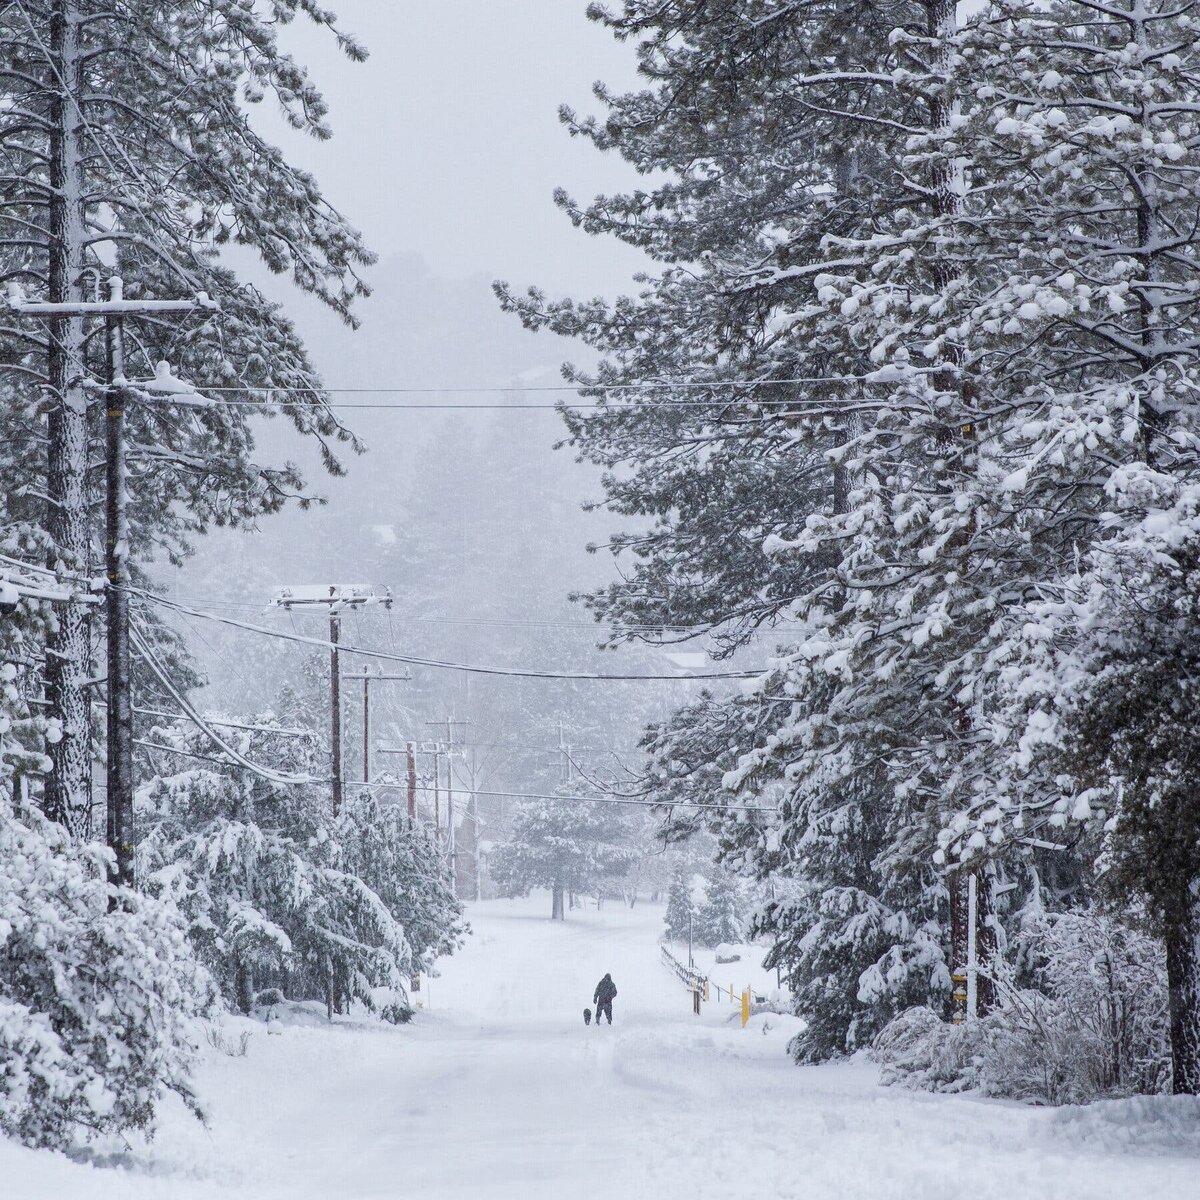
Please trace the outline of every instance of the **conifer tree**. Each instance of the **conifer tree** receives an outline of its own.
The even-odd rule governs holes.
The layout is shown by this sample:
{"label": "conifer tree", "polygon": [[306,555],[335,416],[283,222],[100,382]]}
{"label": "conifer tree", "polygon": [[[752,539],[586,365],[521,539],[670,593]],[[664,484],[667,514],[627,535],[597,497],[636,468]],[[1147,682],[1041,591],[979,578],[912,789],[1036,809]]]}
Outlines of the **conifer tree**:
{"label": "conifer tree", "polygon": [[349,796],[332,831],[340,850],[338,865],[370,888],[402,926],[415,969],[430,971],[438,958],[459,948],[468,929],[462,919],[463,907],[455,895],[454,879],[436,835],[427,824],[412,822],[400,805],[382,805],[372,790]]}
{"label": "conifer tree", "polygon": [[[272,96],[294,128],[328,137],[324,101],[278,40],[278,27],[300,13],[329,28],[349,57],[362,58],[362,48],[335,27],[333,15],[305,0],[280,0],[261,13],[235,0],[143,1],[117,6],[87,0],[25,0],[0,12],[0,135],[6,150],[6,186],[0,201],[0,277],[50,301],[80,301],[114,268],[127,278],[127,295],[219,295],[224,311],[171,330],[143,322],[130,336],[129,375],[148,375],[157,357],[169,357],[200,385],[230,389],[225,400],[261,399],[245,388],[271,387],[298,429],[321,440],[328,468],[339,469],[333,446],[352,439],[329,412],[293,329],[278,310],[219,266],[216,253],[223,243],[241,243],[348,318],[351,301],[365,291],[357,272],[370,259],[357,234],[323,197],[312,177],[292,167],[254,128],[245,108]],[[138,482],[131,520],[140,551],[185,552],[188,537],[212,524],[248,523],[304,492],[296,469],[257,465],[245,405],[222,403],[201,411],[164,404],[130,410],[130,463]],[[44,498],[49,564],[83,577],[93,573],[96,538],[93,522],[97,345],[79,317],[36,328],[9,322],[4,332],[13,349],[4,376],[6,421],[15,414],[12,445],[31,439],[46,455],[20,459],[25,494]],[[84,682],[91,676],[89,620],[84,606],[68,605],[51,627],[46,666],[48,693],[64,734],[50,749],[55,769],[48,778],[47,811],[72,824],[88,809],[92,728]],[[35,431],[44,414],[46,438]]]}
{"label": "conifer tree", "polygon": [[[999,252],[977,231],[988,193],[959,144],[959,93],[976,64],[965,65],[953,0],[916,4],[795,6],[750,0],[713,8],[626,3],[619,15],[593,11],[621,37],[637,38],[646,90],[616,97],[599,88],[605,119],[564,118],[574,132],[669,180],[652,190],[565,209],[586,229],[627,238],[664,263],[636,299],[582,305],[499,289],[502,301],[529,325],[580,337],[606,355],[588,383],[601,408],[566,415],[575,446],[609,470],[606,494],[615,511],[656,517],[651,530],[614,543],[635,556],[621,583],[591,599],[601,615],[662,627],[684,620],[714,627],[730,648],[785,613],[801,627],[758,693],[728,704],[730,737],[716,742],[725,802],[740,795],[779,801],[778,827],[715,817],[728,857],[752,872],[801,871],[810,839],[848,802],[878,809],[876,854],[841,840],[844,855],[811,908],[777,908],[779,923],[841,912],[849,935],[861,922],[837,894],[853,878],[888,945],[857,942],[861,958],[843,957],[841,994],[857,998],[863,973],[912,982],[917,995],[938,1004],[945,995],[946,962],[963,954],[965,869],[953,858],[950,887],[931,860],[938,828],[985,786],[993,765],[975,732],[974,687],[990,643],[996,596],[1027,576],[1042,545],[1020,533],[978,432],[1009,399],[1005,372],[986,375],[971,316],[996,285]],[[680,773],[671,752],[710,709],[684,711],[661,745],[666,797],[712,772],[699,736]],[[986,958],[995,929],[985,885],[980,935]],[[798,950],[808,927],[775,925],[780,942]],[[1062,531],[1047,520],[1044,538],[1052,552]],[[644,386],[630,403],[621,385]]]}
{"label": "conifer tree", "polygon": [[[165,749],[149,753],[164,766],[138,793],[139,819],[145,831],[139,850],[139,872],[151,892],[172,898],[184,915],[197,953],[209,967],[230,1004],[251,1012],[257,992],[276,987],[291,999],[324,1000],[331,1010],[356,1000],[371,1008],[373,988],[389,987],[402,993],[413,959],[400,918],[371,885],[381,886],[394,902],[405,887],[391,872],[406,865],[389,847],[368,844],[354,818],[349,819],[350,847],[343,846],[331,815],[318,739],[297,738],[279,730],[271,714],[262,714],[236,749],[251,762],[268,763],[280,779],[264,778],[212,747],[205,733],[159,727],[150,740]],[[201,765],[178,769],[180,760],[201,760]],[[353,872],[356,868],[371,877],[371,884]]]}
{"label": "conifer tree", "polygon": [[738,882],[731,872],[718,867],[707,881],[705,902],[700,906],[696,916],[695,935],[700,944],[711,948],[724,943],[740,943],[744,936],[743,902]]}
{"label": "conifer tree", "polygon": [[678,861],[673,868],[667,894],[667,903],[664,917],[666,938],[671,941],[680,942],[686,941],[693,934],[697,908],[692,892],[692,873],[685,861]]}
{"label": "conifer tree", "polygon": [[506,895],[526,895],[534,887],[545,887],[551,890],[552,920],[565,920],[565,896],[586,893],[627,871],[639,852],[629,844],[629,829],[614,805],[606,804],[598,794],[595,802],[556,801],[522,801],[512,818],[507,841],[494,851],[491,860],[491,876]]}
{"label": "conifer tree", "polygon": [[[32,1146],[68,1150],[99,1136],[154,1132],[159,1104],[168,1091],[200,1113],[191,1078],[196,1062],[194,1019],[210,1012],[215,996],[211,980],[190,951],[178,913],[153,898],[113,890],[108,879],[106,850],[92,843],[79,847],[25,799],[29,784],[50,766],[42,748],[58,736],[54,721],[38,714],[30,700],[37,697],[36,655],[52,616],[50,602],[24,599],[14,613],[0,617],[0,930],[0,1132]],[[4,526],[0,538],[6,569],[41,541],[36,531]],[[16,571],[41,589],[67,590],[48,576]]]}

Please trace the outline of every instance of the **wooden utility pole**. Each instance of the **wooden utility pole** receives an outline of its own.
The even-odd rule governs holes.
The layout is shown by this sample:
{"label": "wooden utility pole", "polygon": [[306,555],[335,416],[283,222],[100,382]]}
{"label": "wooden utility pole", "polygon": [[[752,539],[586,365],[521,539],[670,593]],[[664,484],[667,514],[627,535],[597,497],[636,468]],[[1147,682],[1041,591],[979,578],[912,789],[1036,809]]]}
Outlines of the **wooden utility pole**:
{"label": "wooden utility pole", "polygon": [[570,751],[570,747],[565,744],[564,735],[564,723],[560,718],[557,723],[558,741],[558,746],[560,757],[560,771],[563,782],[568,782],[572,781],[572,769]]}
{"label": "wooden utility pole", "polygon": [[432,750],[433,774],[433,801],[435,833],[440,834],[440,772],[441,744],[435,742]]}
{"label": "wooden utility pole", "polygon": [[128,593],[131,580],[129,565],[130,543],[125,427],[126,406],[129,395],[171,394],[175,401],[193,406],[210,403],[171,378],[167,364],[161,363],[154,379],[130,383],[125,374],[123,321],[125,316],[184,314],[217,307],[204,293],[189,301],[124,300],[121,278],[110,278],[108,301],[28,302],[15,284],[8,289],[8,307],[18,313],[61,321],[101,315],[105,320],[106,342],[105,506],[106,538],[107,698],[106,831],[108,844],[116,859],[110,878],[117,886],[134,886],[134,850],[132,746],[133,742]]}
{"label": "wooden utility pole", "polygon": [[[130,692],[129,573],[129,530],[127,508],[127,468],[125,443],[124,332],[121,317],[106,317],[106,549],[107,605],[107,840],[116,857],[114,882],[127,887],[134,884],[133,776],[132,771],[132,700]],[[119,278],[110,281],[110,300],[116,302],[122,298]]]}
{"label": "wooden utility pole", "polygon": [[[447,822],[447,857],[457,886],[456,839],[453,799],[453,780],[454,726],[467,726],[470,721],[458,720],[449,716],[441,721],[430,721],[425,724],[440,728],[444,726],[446,730],[445,754],[446,758]],[[437,777],[437,760],[435,756],[435,781]]]}
{"label": "wooden utility pole", "polygon": [[395,674],[385,674],[380,671],[373,672],[365,667],[361,674],[347,674],[343,677],[348,681],[361,682],[363,713],[362,742],[363,779],[364,783],[370,783],[370,737],[371,733],[370,714],[370,685],[375,682],[396,681],[412,681],[411,673]]}
{"label": "wooden utility pole", "polygon": [[408,816],[414,822],[417,814],[416,796],[418,785],[416,762],[417,753],[428,754],[432,757],[433,767],[432,789],[433,797],[433,813],[435,832],[440,834],[440,767],[443,748],[441,742],[425,743],[419,746],[410,741],[402,747],[382,746],[377,747],[378,753],[388,755],[402,755],[406,758]]}
{"label": "wooden utility pole", "polygon": [[382,595],[366,584],[323,584],[319,585],[299,585],[277,589],[271,600],[271,606],[290,611],[298,609],[326,610],[329,620],[331,723],[331,783],[333,816],[337,816],[342,808],[344,777],[342,758],[342,731],[339,653],[341,615],[347,609],[356,609],[377,604],[390,608],[392,601],[390,590],[384,589]]}
{"label": "wooden utility pole", "polygon": [[416,798],[417,780],[415,758],[415,748],[413,742],[408,742],[406,746],[407,788],[407,808],[410,825],[415,824],[416,810]]}
{"label": "wooden utility pole", "polygon": [[331,749],[332,771],[332,808],[334,817],[338,817],[342,804],[343,792],[342,739],[339,652],[340,628],[340,609],[330,605],[329,622],[331,700]]}

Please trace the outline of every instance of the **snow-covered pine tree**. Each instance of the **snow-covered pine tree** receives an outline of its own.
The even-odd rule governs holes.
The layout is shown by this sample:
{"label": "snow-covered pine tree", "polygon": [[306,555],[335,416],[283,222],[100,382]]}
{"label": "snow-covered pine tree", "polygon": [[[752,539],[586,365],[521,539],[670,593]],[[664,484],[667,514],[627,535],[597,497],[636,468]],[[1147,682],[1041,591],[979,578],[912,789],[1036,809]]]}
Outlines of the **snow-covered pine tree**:
{"label": "snow-covered pine tree", "polygon": [[[284,271],[343,315],[363,288],[356,271],[370,259],[357,234],[326,201],[310,176],[292,167],[255,130],[246,108],[271,94],[292,126],[322,138],[329,135],[321,96],[278,41],[278,26],[301,13],[328,27],[351,58],[364,53],[326,11],[304,0],[281,0],[262,13],[235,0],[143,1],[113,7],[94,0],[25,0],[0,12],[0,133],[9,155],[9,185],[0,201],[0,274],[53,301],[78,301],[113,265],[128,278],[127,296],[203,291],[221,297],[226,315],[201,319],[184,331],[150,330],[130,338],[130,375],[149,368],[164,347],[200,383],[237,389],[254,386],[282,388],[293,423],[321,440],[330,469],[338,469],[331,445],[349,437],[328,411],[294,332],[278,310],[217,266],[215,252],[222,243],[237,242],[255,248],[273,271]],[[253,462],[247,408],[222,403],[200,412],[163,404],[130,411],[130,463],[145,489],[133,511],[135,537],[177,553],[188,534],[211,524],[252,520],[302,491],[294,468],[264,469]],[[93,556],[91,452],[95,341],[78,318],[55,321],[52,332],[10,325],[5,336],[18,345],[5,384],[21,383],[21,403],[4,411],[47,424],[46,460],[26,459],[27,493],[45,498],[50,563],[86,576]],[[91,677],[87,611],[66,605],[52,627],[46,669],[49,696],[64,735],[50,750],[56,768],[48,778],[47,811],[67,823],[89,807],[91,721],[84,681]]]}
{"label": "snow-covered pine tree", "polygon": [[693,871],[685,860],[678,860],[673,867],[667,893],[667,902],[664,917],[665,928],[664,935],[667,940],[684,943],[693,935],[697,908],[692,892]]}
{"label": "snow-covered pine tree", "polygon": [[738,880],[731,872],[718,866],[710,875],[707,882],[705,902],[699,907],[695,924],[695,936],[700,945],[714,947],[723,943],[741,943],[745,933],[744,902]]}
{"label": "snow-covered pine tree", "polygon": [[[633,557],[622,582],[591,599],[599,615],[638,626],[707,625],[731,648],[782,615],[805,622],[804,641],[760,691],[719,721],[734,735],[706,746],[698,735],[680,771],[670,750],[688,742],[691,719],[712,723],[712,707],[683,712],[662,742],[663,784],[669,796],[712,773],[711,760],[729,760],[722,782],[746,794],[782,798],[783,825],[776,831],[730,818],[730,852],[751,871],[798,870],[810,816],[851,790],[889,808],[887,851],[869,869],[873,903],[892,882],[896,863],[928,863],[938,819],[875,773],[878,762],[894,757],[899,777],[923,763],[940,786],[954,776],[944,749],[961,735],[962,710],[931,659],[924,674],[879,690],[878,705],[868,713],[869,671],[856,677],[858,703],[843,714],[835,680],[852,640],[834,645],[834,621],[878,631],[875,611],[855,625],[855,611],[872,593],[855,578],[887,516],[888,466],[850,455],[871,416],[895,406],[863,378],[917,338],[943,360],[937,384],[961,405],[960,348],[922,325],[950,326],[958,310],[932,307],[953,285],[959,259],[949,239],[963,204],[957,163],[943,152],[954,118],[947,82],[953,71],[953,3],[796,6],[761,0],[715,6],[666,6],[631,1],[617,14],[592,10],[622,38],[636,38],[646,89],[618,97],[598,88],[606,116],[585,122],[565,113],[570,130],[622,155],[642,173],[666,172],[664,184],[581,208],[560,196],[562,207],[585,229],[625,238],[665,264],[636,299],[577,305],[498,289],[502,302],[531,326],[579,337],[605,355],[593,377],[568,370],[602,406],[566,417],[577,450],[607,469],[608,506],[623,514],[655,517],[652,527],[614,542]],[[917,964],[928,953],[927,919],[945,941],[946,890],[928,865],[906,873],[896,900],[903,916],[879,926],[896,939],[880,951]],[[960,471],[954,433],[971,419],[932,419],[939,405],[920,399],[931,418],[924,432],[871,429],[895,456],[902,481],[941,458]],[[945,967],[912,972],[931,999],[944,995]],[[866,521],[860,538],[850,490],[865,477]],[[842,993],[857,996],[862,965],[846,961]],[[924,133],[924,158],[910,161],[909,140]],[[953,509],[952,490],[939,476],[933,488]],[[911,296],[911,321],[892,315]],[[834,534],[802,537],[814,524]]]}
{"label": "snow-covered pine tree", "polygon": [[437,837],[427,824],[410,821],[402,805],[382,805],[372,790],[349,795],[332,831],[340,850],[339,865],[374,891],[403,928],[415,969],[429,971],[439,956],[450,954],[460,946],[467,929],[462,919],[463,907],[455,894],[453,877]]}
{"label": "snow-covered pine tree", "polygon": [[[199,1113],[190,1078],[197,1054],[195,1019],[209,1011],[215,995],[210,979],[191,953],[180,920],[172,908],[146,896],[114,893],[108,882],[106,849],[71,844],[62,827],[46,820],[34,806],[20,804],[24,783],[50,766],[40,747],[58,735],[51,722],[32,714],[28,700],[45,625],[51,618],[47,602],[26,600],[12,616],[0,617],[0,1061],[0,1132],[34,1146],[69,1149],[101,1135],[153,1131],[159,1102],[172,1091]],[[8,526],[0,540],[4,555],[32,548],[20,530]]]}
{"label": "snow-covered pine tree", "polygon": [[[550,889],[552,904],[551,919],[565,919],[565,897],[569,894],[587,894],[607,880],[624,874],[640,851],[630,844],[630,827],[615,805],[605,803],[602,795],[596,792],[594,801],[564,800],[525,801],[517,805],[510,823],[508,838],[491,856],[491,874],[498,887],[507,895],[525,895],[536,886]],[[572,794],[593,791],[578,781],[569,786]]]}
{"label": "snow-covered pine tree", "polygon": [[17,816],[7,796],[0,795],[0,1024],[0,1054],[6,1065],[0,1077],[0,1130],[31,1145],[67,1149],[101,1135],[136,1131],[153,1132],[158,1104],[171,1091],[200,1113],[190,1080],[197,1055],[197,1018],[210,1012],[215,995],[210,978],[193,955],[174,906],[144,895],[113,892],[107,881],[107,850],[94,844],[81,849],[68,841],[62,827],[46,820],[35,808]]}
{"label": "snow-covered pine tree", "polygon": [[[996,267],[992,290],[980,293],[970,316],[972,337],[987,348],[986,389],[998,406],[989,416],[990,495],[972,522],[989,535],[995,612],[975,691],[975,718],[988,759],[968,804],[951,809],[943,842],[947,854],[980,857],[1013,838],[1052,837],[1077,821],[1097,834],[1110,822],[1105,878],[1146,896],[1168,946],[1175,1089],[1200,1090],[1200,966],[1196,958],[1196,856],[1191,801],[1190,677],[1195,548],[1197,218],[1200,202],[1193,166],[1200,71],[1194,14],[1159,3],[998,5],[961,41],[966,105],[958,144],[989,171],[989,256]],[[1011,530],[1007,548],[994,534]]]}
{"label": "snow-covered pine tree", "polygon": [[[316,740],[284,733],[267,713],[241,734],[235,747],[242,759],[269,764],[271,772],[284,778],[314,779],[314,784],[281,782],[261,776],[214,747],[205,733],[174,728],[156,728],[152,739],[165,749],[149,752],[162,771],[138,791],[137,808],[144,833],[139,849],[139,874],[150,892],[171,897],[183,914],[198,955],[210,967],[229,1003],[249,1012],[259,991],[276,987],[290,999],[322,1001],[341,1012],[351,1000],[373,1006],[372,990],[383,986],[402,993],[412,967],[412,954],[399,919],[375,890],[350,870],[331,815],[327,789],[321,785],[326,761]],[[372,848],[359,841],[350,848],[353,861],[387,886],[386,866],[360,861]]]}
{"label": "snow-covered pine tree", "polygon": [[[843,482],[822,454],[799,447],[790,430],[793,407],[839,395],[852,362],[832,362],[828,339],[792,336],[792,326],[811,306],[813,264],[824,238],[871,227],[865,204],[894,183],[893,171],[872,173],[884,143],[899,143],[897,99],[880,65],[892,66],[889,31],[919,6],[834,1],[796,8],[769,0],[682,6],[632,0],[614,14],[597,4],[588,13],[623,39],[637,39],[640,70],[651,86],[621,96],[597,85],[604,116],[584,119],[565,109],[561,117],[571,133],[626,159],[640,174],[662,173],[665,183],[580,206],[560,192],[557,203],[587,233],[612,235],[639,247],[664,267],[637,295],[614,303],[551,301],[535,288],[522,297],[498,283],[500,302],[530,326],[581,339],[604,356],[594,376],[565,367],[600,407],[564,413],[573,447],[604,470],[608,508],[637,520],[637,532],[620,531],[610,543],[623,561],[622,581],[589,597],[598,616],[628,629],[627,640],[649,627],[708,626],[729,650],[777,617],[797,593],[806,590],[819,563],[774,560],[761,554],[759,540],[835,503]],[[840,414],[831,415],[825,450],[843,438]]]}

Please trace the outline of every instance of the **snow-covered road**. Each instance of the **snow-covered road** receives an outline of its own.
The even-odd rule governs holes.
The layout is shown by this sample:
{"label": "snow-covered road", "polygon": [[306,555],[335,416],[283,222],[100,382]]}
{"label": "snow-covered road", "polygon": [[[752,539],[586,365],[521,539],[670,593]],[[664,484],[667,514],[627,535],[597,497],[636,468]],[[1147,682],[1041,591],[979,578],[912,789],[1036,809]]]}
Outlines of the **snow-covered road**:
{"label": "snow-covered road", "polygon": [[[212,1053],[199,1083],[212,1117],[208,1132],[174,1112],[153,1148],[132,1153],[128,1169],[86,1167],[0,1142],[0,1196],[17,1200],[369,1200],[394,1197],[565,1200],[723,1196],[943,1200],[968,1179],[971,1200],[1043,1198],[1093,1200],[1200,1196],[1200,1107],[1176,1101],[1144,1101],[1057,1113],[961,1097],[915,1095],[876,1086],[874,1068],[863,1062],[798,1069],[782,1053],[787,1031],[728,1023],[731,1007],[710,1003],[696,1019],[686,992],[658,962],[661,911],[645,907],[573,913],[565,924],[550,923],[540,896],[528,902],[489,902],[471,909],[475,935],[425,994],[432,1005],[408,1028],[291,1026],[275,1037],[257,1026],[244,1059]],[[619,987],[613,1028],[584,1028],[581,1011],[606,969]]]}

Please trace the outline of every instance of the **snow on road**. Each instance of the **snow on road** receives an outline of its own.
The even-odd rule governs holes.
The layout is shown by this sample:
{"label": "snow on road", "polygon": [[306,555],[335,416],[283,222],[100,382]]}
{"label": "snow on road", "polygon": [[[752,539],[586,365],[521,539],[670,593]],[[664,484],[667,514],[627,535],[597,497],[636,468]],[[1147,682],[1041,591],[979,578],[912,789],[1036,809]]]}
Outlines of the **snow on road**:
{"label": "snow on road", "polygon": [[[728,1196],[815,1200],[944,1198],[966,1180],[972,1199],[1137,1200],[1152,1193],[1172,1197],[1200,1196],[1200,1106],[1164,1098],[1059,1113],[965,1097],[914,1095],[877,1086],[875,1069],[863,1061],[797,1069],[784,1056],[788,1022],[729,1023],[732,1007],[710,1003],[696,1019],[684,988],[660,965],[657,944],[662,910],[648,907],[577,911],[563,924],[546,921],[547,900],[483,902],[469,912],[476,934],[423,995],[430,1004],[409,1027],[289,1025],[276,1037],[256,1025],[246,1058],[211,1053],[199,1083],[212,1117],[209,1130],[174,1112],[153,1148],[135,1148],[118,1166],[90,1167],[0,1142],[0,1196],[13,1200],[372,1200],[376,1198],[570,1200]],[[581,1012],[603,972],[610,970],[619,989],[613,1027],[584,1028]]]}

